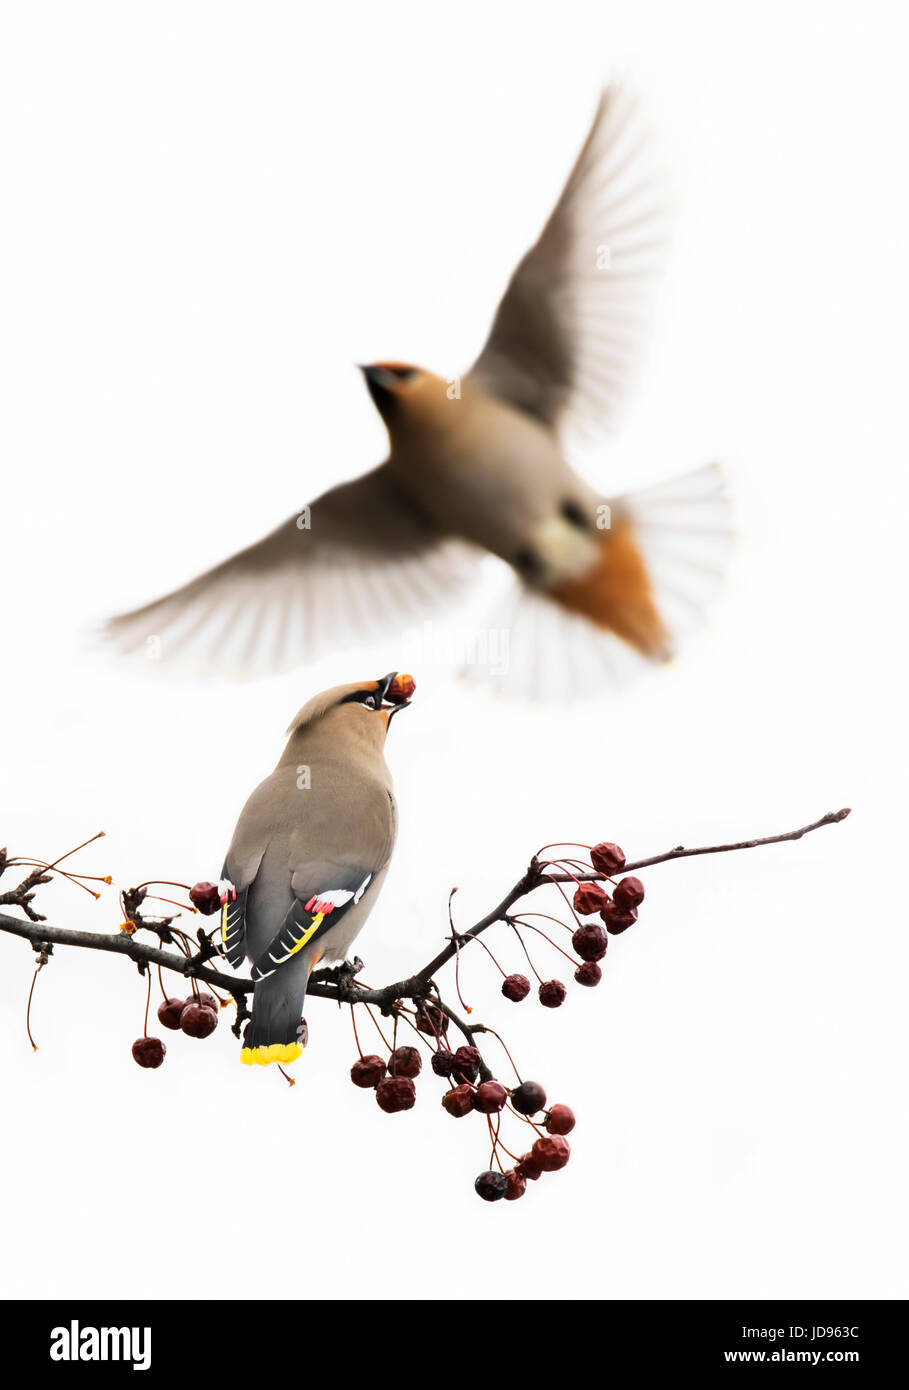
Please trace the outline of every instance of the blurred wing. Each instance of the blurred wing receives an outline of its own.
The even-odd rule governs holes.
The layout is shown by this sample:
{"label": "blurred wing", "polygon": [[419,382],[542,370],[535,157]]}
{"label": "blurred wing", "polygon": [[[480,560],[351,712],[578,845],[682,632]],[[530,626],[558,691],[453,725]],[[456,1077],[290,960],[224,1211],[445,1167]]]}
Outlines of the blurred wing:
{"label": "blurred wing", "polygon": [[356,480],[332,489],[256,544],[248,547],[170,594],[108,621],[106,633],[123,653],[153,647],[157,658],[199,670],[253,676],[288,668],[353,642],[367,641],[420,617],[464,589],[474,568],[468,545],[445,537],[401,494],[384,465]]}
{"label": "blurred wing", "polygon": [[614,84],[603,90],[590,132],[559,199],[538,240],[517,267],[497,311],[488,339],[471,373],[484,388],[553,427],[567,425],[588,436],[614,428],[646,336],[648,303],[668,239],[667,190],[652,162],[648,133],[635,96],[623,86]]}
{"label": "blurred wing", "polygon": [[[514,579],[487,622],[496,635],[496,666],[464,665],[460,677],[508,697],[537,699],[546,702],[601,696],[606,689],[620,687],[655,664],[618,637]],[[625,495],[612,505],[631,521],[650,578],[656,604],[667,630],[673,651],[704,622],[707,608],[722,588],[734,535],[731,526],[731,504],[722,465],[713,464],[654,486]]]}

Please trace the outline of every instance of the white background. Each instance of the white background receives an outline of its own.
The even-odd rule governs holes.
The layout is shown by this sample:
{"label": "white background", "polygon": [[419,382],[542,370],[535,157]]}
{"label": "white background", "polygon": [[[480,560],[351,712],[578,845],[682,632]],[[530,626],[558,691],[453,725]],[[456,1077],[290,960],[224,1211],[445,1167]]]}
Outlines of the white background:
{"label": "white background", "polygon": [[[102,826],[109,835],[79,862],[118,881],[215,877],[242,800],[278,756],[287,719],[314,689],[408,664],[396,649],[363,650],[261,685],[174,686],[99,660],[84,635],[101,616],[167,588],[271,527],[325,486],[379,461],[384,433],[353,363],[395,356],[456,373],[476,352],[510,269],[536,234],[580,143],[602,78],[626,71],[647,97],[677,182],[680,219],[649,368],[624,432],[594,463],[604,486],[653,479],[720,455],[733,469],[741,536],[728,588],[710,627],[673,666],[623,693],[560,716],[463,694],[431,664],[388,745],[402,814],[399,849],[381,901],[358,946],[375,983],[401,976],[438,949],[451,885],[462,926],[496,903],[539,844],[615,837],[632,856],[792,828],[847,803],[853,819],[794,845],[653,869],[639,925],[612,944],[604,983],[555,1011],[503,1001],[487,958],[471,951],[462,982],[476,1013],[504,1031],[525,1072],[578,1112],[571,1165],[512,1204],[482,1205],[471,1182],[489,1160],[480,1120],[451,1121],[426,1075],[413,1112],[388,1118],[346,1079],[353,1052],[348,1018],[317,1000],[307,1007],[311,1038],[290,1091],[275,1070],[242,1069],[226,1021],[207,1043],[169,1034],[166,1065],[143,1073],[129,1057],[143,1017],[144,983],[124,961],[60,948],[37,984],[32,1054],[23,1025],[32,954],[20,940],[0,939],[5,1293],[32,1296],[586,1297],[905,1296],[905,1026],[904,633],[906,230],[904,39],[895,4],[533,4],[5,5],[0,30],[0,77],[3,703],[0,838],[15,852],[55,856]],[[120,918],[112,890],[98,904],[65,883],[41,892],[51,922],[114,931]],[[191,1232],[204,1234],[206,1257],[185,1257]],[[230,1214],[246,1233],[238,1247],[220,1222]]]}

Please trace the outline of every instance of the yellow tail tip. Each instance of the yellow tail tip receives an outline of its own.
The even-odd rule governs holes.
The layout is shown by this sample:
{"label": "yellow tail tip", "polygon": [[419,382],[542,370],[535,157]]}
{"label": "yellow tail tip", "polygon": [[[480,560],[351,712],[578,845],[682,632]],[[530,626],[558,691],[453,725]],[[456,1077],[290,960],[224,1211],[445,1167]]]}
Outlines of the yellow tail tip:
{"label": "yellow tail tip", "polygon": [[302,1047],[298,1042],[288,1044],[280,1043],[249,1048],[245,1047],[241,1049],[241,1063],[248,1065],[267,1065],[273,1063],[289,1063],[294,1061],[301,1055]]}

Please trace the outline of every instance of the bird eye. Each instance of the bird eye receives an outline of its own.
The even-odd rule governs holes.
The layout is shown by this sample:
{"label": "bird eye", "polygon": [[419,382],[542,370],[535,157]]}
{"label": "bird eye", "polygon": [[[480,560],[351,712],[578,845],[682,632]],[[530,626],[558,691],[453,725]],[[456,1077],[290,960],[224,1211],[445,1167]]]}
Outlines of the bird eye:
{"label": "bird eye", "polygon": [[375,693],[369,693],[371,694],[366,694],[362,701],[366,707],[375,710],[379,708],[379,696]]}
{"label": "bird eye", "polygon": [[587,529],[590,523],[582,507],[575,500],[567,499],[561,504],[561,514],[566,521],[580,529]]}

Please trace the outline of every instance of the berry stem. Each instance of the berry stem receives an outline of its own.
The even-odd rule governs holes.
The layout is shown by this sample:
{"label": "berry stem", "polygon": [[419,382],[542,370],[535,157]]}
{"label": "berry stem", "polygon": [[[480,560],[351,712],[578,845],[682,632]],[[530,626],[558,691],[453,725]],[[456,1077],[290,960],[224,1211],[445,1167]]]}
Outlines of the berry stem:
{"label": "berry stem", "polygon": [[28,996],[26,1021],[27,1035],[34,1051],[38,1051],[38,1046],[34,1040],[30,1028],[30,1012],[35,984],[41,966],[40,965],[35,968]]}

